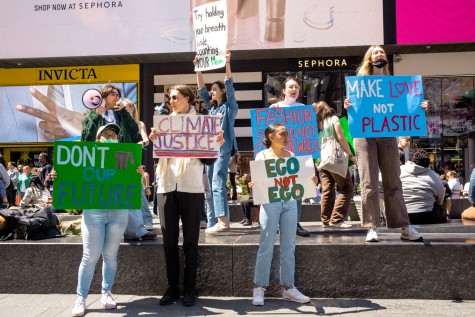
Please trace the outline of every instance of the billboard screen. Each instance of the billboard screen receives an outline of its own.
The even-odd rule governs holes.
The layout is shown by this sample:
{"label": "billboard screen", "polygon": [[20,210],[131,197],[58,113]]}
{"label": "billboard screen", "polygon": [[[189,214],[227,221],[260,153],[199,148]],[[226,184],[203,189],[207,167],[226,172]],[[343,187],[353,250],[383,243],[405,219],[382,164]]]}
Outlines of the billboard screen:
{"label": "billboard screen", "polygon": [[[0,32],[4,45],[0,51],[0,58],[22,58],[109,55],[168,53],[175,52],[194,52],[193,15],[195,6],[213,2],[206,0],[133,0],[80,2],[68,1],[46,0],[40,2],[33,0],[1,0],[0,5]],[[317,1],[301,0],[227,0],[228,30],[228,48],[232,50],[348,46],[367,45],[384,42],[383,19],[383,0],[321,0]]]}

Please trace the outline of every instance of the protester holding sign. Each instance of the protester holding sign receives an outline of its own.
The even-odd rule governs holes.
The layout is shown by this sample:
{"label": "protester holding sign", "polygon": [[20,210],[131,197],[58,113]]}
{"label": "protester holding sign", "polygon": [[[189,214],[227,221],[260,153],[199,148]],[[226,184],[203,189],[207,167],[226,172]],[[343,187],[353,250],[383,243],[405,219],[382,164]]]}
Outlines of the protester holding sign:
{"label": "protester holding sign", "polygon": [[[180,266],[178,241],[180,229],[179,225],[180,217],[183,227],[183,248],[185,256],[183,305],[192,307],[196,302],[196,291],[195,291],[198,261],[198,243],[200,227],[201,212],[204,207],[204,190],[203,179],[204,167],[203,162],[207,164],[213,162],[215,159],[202,159],[189,157],[171,158],[161,157],[156,168],[157,190],[157,202],[163,239],[168,285],[166,292],[160,300],[160,305],[169,305],[179,298],[179,288]],[[184,85],[176,85],[170,91],[170,97],[173,113],[169,116],[176,116],[182,114],[196,115],[195,109],[192,105],[195,97],[193,89]],[[149,138],[153,143],[159,135],[153,127]],[[221,145],[224,141],[221,136],[218,141]]]}
{"label": "protester holding sign", "polygon": [[[260,306],[264,305],[264,295],[265,289],[269,284],[271,263],[273,255],[274,245],[278,227],[280,230],[280,281],[283,288],[283,299],[300,303],[306,303],[310,301],[309,297],[302,294],[294,285],[295,261],[295,252],[296,238],[295,229],[297,225],[297,200],[287,200],[276,202],[262,204],[260,208],[260,219],[261,233],[254,274],[253,305]],[[265,131],[265,138],[264,142],[267,149],[262,151],[257,154],[255,160],[266,160],[292,157],[293,154],[285,149],[288,142],[288,134],[285,126],[279,123],[269,125]],[[251,181],[248,186],[253,187],[254,183]],[[316,182],[316,176],[313,181]]]}
{"label": "protester holding sign", "polygon": [[[353,183],[347,165],[346,168],[346,176],[344,176],[323,168],[319,168],[322,187],[321,206],[321,214],[322,226],[325,227],[351,228],[353,226],[344,221],[347,217],[349,205],[353,196]],[[344,135],[339,119],[335,114],[335,110],[329,106],[326,102],[321,101],[316,104],[317,119],[320,143],[323,144],[322,139],[332,137],[340,144],[341,148],[348,156],[351,161],[356,164],[357,158],[352,155],[350,147]],[[335,201],[335,184],[338,189],[338,195]],[[343,153],[338,154],[343,155]]]}
{"label": "protester holding sign", "polygon": [[[410,223],[403,195],[400,177],[400,166],[398,145],[395,137],[379,137],[376,133],[372,138],[355,138],[354,143],[358,157],[358,170],[361,181],[362,211],[362,225],[369,228],[366,238],[366,242],[379,242],[379,232],[377,228],[381,226],[380,215],[380,207],[378,187],[378,175],[381,171],[384,195],[385,210],[388,228],[402,228],[401,239],[413,241],[421,241],[422,237]],[[357,72],[357,76],[376,75],[390,75],[386,53],[382,46],[377,45],[369,47]],[[351,100],[345,99],[344,105],[347,110],[351,105]],[[422,106],[428,107],[426,100]]]}
{"label": "protester holding sign", "polygon": [[[237,145],[234,127],[235,118],[238,112],[238,104],[235,95],[235,90],[233,86],[233,79],[231,76],[231,68],[230,63],[231,57],[231,53],[228,49],[226,52],[226,74],[224,82],[218,80],[212,84],[210,93],[207,91],[202,73],[197,71],[198,92],[205,103],[210,115],[222,115],[221,124],[221,129],[224,133],[225,142],[220,151],[220,155],[216,162],[208,167],[208,172],[209,182],[211,189],[213,204],[208,206],[207,210],[208,214],[208,227],[204,232],[208,234],[218,234],[229,231],[229,207],[227,199],[227,190],[226,185],[230,158],[237,153]],[[198,58],[195,56],[194,65],[198,65]]]}
{"label": "protester holding sign", "polygon": [[[83,223],[82,228],[83,250],[83,256],[79,268],[78,276],[77,297],[74,307],[72,311],[72,316],[83,316],[85,312],[87,298],[97,262],[102,255],[103,259],[102,294],[100,301],[102,305],[105,309],[116,309],[116,304],[112,297],[111,290],[114,283],[115,276],[117,269],[117,256],[120,244],[126,228],[128,220],[128,209],[84,209],[82,217]],[[118,143],[120,128],[117,124],[110,123],[97,129],[96,142],[107,143]],[[56,178],[56,172],[51,173],[52,178]]]}
{"label": "protester holding sign", "polygon": [[[303,106],[303,104],[296,101],[299,97],[300,86],[296,79],[292,77],[288,77],[283,83],[282,86],[281,97],[281,101],[271,105],[271,108],[283,107],[296,106]],[[302,208],[302,201],[298,199],[297,204],[298,211],[297,216],[297,227],[296,231],[297,235],[302,236],[310,236],[309,232],[303,228],[300,224],[300,220]]]}

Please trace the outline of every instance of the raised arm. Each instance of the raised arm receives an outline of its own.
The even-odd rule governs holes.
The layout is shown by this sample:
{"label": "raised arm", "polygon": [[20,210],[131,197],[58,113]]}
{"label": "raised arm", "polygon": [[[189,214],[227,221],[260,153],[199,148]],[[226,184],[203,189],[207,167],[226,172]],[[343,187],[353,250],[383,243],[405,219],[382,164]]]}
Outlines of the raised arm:
{"label": "raised arm", "polygon": [[[205,86],[205,84],[202,73],[201,71],[196,71],[197,79],[198,88],[204,88]],[[196,55],[193,61],[193,65],[194,64],[196,68],[196,66],[198,63],[198,59]]]}
{"label": "raised arm", "polygon": [[230,62],[231,58],[231,52],[228,48],[228,50],[226,50],[226,55],[225,53],[226,61],[226,74],[225,79],[227,79],[231,77],[231,66]]}

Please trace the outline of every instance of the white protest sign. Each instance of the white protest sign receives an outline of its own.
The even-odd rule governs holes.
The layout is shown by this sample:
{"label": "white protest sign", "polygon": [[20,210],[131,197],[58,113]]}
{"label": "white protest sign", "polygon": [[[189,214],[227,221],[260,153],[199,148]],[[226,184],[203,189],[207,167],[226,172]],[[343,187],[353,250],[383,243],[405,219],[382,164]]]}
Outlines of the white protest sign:
{"label": "white protest sign", "polygon": [[195,71],[202,71],[215,69],[225,67],[226,63],[225,53],[227,48],[228,40],[227,0],[221,0],[195,7],[192,12],[196,49],[196,54],[198,59],[198,63],[195,67]]}
{"label": "white protest sign", "polygon": [[259,204],[311,198],[316,196],[316,188],[312,178],[315,174],[314,164],[311,156],[294,157],[252,161],[250,162],[251,176],[254,186],[252,187],[254,204]]}
{"label": "white protest sign", "polygon": [[217,135],[221,130],[220,125],[221,115],[178,115],[174,116],[168,115],[155,115],[153,118],[153,125],[157,134],[157,138],[153,143],[153,158],[163,157],[176,158],[182,157],[197,158],[214,158],[219,157],[220,149],[220,145],[217,141]]}

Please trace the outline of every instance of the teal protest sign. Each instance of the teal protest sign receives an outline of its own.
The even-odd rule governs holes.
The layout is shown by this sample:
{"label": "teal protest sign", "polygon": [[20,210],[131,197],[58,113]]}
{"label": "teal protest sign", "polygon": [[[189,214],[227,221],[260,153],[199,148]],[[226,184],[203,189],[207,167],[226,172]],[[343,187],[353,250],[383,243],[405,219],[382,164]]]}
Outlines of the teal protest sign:
{"label": "teal protest sign", "polygon": [[136,171],[142,160],[142,147],[138,144],[133,144],[54,141],[54,168],[57,172],[57,177],[54,182],[53,197],[53,208],[58,209],[140,209],[141,203],[141,176]]}
{"label": "teal protest sign", "polygon": [[253,186],[253,199],[255,204],[278,202],[283,202],[291,200],[295,200],[316,197],[316,187],[312,179],[315,174],[315,171],[312,156],[304,156],[252,161],[250,163]]}
{"label": "teal protest sign", "polygon": [[296,106],[260,109],[250,109],[254,152],[256,154],[265,149],[263,141],[266,137],[264,132],[268,125],[278,123],[284,124],[288,133],[288,141],[287,150],[293,152],[296,156],[307,155],[311,155],[315,158],[320,158],[320,147],[318,139],[318,131],[316,118],[316,114],[312,106]]}
{"label": "teal protest sign", "polygon": [[348,110],[348,118],[350,133],[353,138],[363,138],[409,136],[424,136],[427,134],[426,127],[426,117],[425,112],[421,105],[424,96],[423,92],[421,76],[351,76],[346,78],[346,94],[352,105]]}

